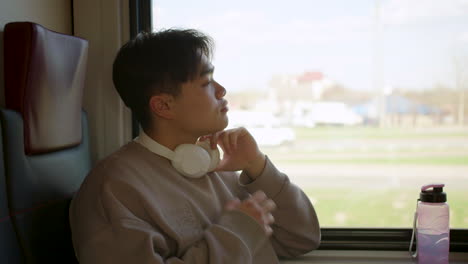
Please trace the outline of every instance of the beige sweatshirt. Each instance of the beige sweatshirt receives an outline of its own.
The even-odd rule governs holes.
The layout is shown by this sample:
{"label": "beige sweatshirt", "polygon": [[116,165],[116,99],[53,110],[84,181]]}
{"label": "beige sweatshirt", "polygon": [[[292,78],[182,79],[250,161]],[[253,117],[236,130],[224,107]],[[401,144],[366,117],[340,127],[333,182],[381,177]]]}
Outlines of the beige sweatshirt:
{"label": "beige sweatshirt", "polygon": [[[158,263],[200,263],[267,264],[278,263],[278,256],[292,257],[303,254],[317,248],[320,242],[320,232],[318,220],[313,207],[307,197],[298,187],[291,183],[286,175],[279,172],[268,159],[263,173],[251,183],[247,175],[230,172],[212,172],[201,178],[193,179],[183,177],[173,168],[168,160],[150,151],[136,142],[130,142],[119,150],[97,164],[86,178],[72,202],[70,209],[70,219],[73,243],[78,260],[81,264]],[[257,190],[263,190],[277,205],[277,209],[273,213],[275,220],[272,237],[267,238],[261,226],[251,217],[239,211],[224,211],[224,204],[236,197],[242,200]]]}

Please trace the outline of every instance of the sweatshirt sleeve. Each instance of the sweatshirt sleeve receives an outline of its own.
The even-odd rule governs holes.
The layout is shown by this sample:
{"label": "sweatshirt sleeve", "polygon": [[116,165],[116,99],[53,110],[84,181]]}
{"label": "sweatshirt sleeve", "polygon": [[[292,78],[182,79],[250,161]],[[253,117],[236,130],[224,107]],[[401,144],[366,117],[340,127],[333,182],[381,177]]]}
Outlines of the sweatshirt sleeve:
{"label": "sweatshirt sleeve", "polygon": [[319,222],[315,211],[309,199],[301,189],[292,183],[286,175],[278,171],[267,156],[265,167],[262,174],[253,182],[243,171],[239,178],[240,184],[244,186],[250,194],[258,190],[264,191],[266,195],[276,203],[277,209],[272,213],[276,222],[272,225],[273,233],[271,241],[276,253],[282,257],[293,257],[304,254],[319,247],[321,236]]}
{"label": "sweatshirt sleeve", "polygon": [[[178,249],[176,242],[167,235],[161,227],[152,225],[132,214],[131,210],[125,206],[125,201],[116,196],[112,188],[117,184],[124,184],[115,182],[110,186],[104,187],[101,197],[101,201],[108,223],[106,227],[95,235],[81,247],[79,258],[81,264],[108,263],[118,264],[123,263],[155,264],[210,263],[226,263],[241,264],[252,263],[252,257],[260,246],[268,240],[259,224],[252,218],[238,211],[227,211],[222,214],[218,222],[206,228],[201,239],[193,243],[185,252],[177,253]],[[116,186],[121,192],[130,186]]]}

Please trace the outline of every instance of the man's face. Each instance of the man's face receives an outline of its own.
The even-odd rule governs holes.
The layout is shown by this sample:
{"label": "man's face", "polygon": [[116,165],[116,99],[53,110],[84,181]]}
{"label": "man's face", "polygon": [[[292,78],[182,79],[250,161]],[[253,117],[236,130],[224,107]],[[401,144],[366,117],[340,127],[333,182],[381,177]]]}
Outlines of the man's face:
{"label": "man's face", "polygon": [[214,68],[210,61],[204,56],[202,56],[200,70],[195,79],[187,82],[182,85],[181,93],[175,98],[174,105],[175,120],[178,127],[188,133],[197,136],[207,135],[224,129],[228,124],[227,109],[227,102],[224,98],[226,92],[225,88],[218,83],[213,78],[213,74]]}

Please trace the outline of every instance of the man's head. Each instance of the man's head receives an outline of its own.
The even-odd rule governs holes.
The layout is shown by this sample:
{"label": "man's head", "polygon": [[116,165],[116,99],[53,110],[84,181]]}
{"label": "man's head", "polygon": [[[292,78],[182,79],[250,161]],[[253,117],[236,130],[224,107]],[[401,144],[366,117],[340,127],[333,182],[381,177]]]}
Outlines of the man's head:
{"label": "man's head", "polygon": [[[141,33],[134,39],[125,44],[118,53],[113,65],[113,78],[114,84],[120,96],[124,102],[135,114],[137,119],[145,130],[150,128],[157,118],[167,120],[173,120],[174,125],[184,129],[194,130],[198,133],[210,132],[215,129],[223,129],[227,124],[227,118],[224,110],[221,117],[211,116],[216,109],[206,109],[210,108],[218,108],[227,103],[222,98],[226,92],[222,86],[215,82],[212,78],[214,68],[211,64],[213,46],[211,38],[195,30],[182,30],[172,29],[151,33]],[[217,120],[218,124],[209,124],[210,120],[203,122],[203,118],[220,118],[225,120]],[[202,122],[194,120],[202,118]]]}

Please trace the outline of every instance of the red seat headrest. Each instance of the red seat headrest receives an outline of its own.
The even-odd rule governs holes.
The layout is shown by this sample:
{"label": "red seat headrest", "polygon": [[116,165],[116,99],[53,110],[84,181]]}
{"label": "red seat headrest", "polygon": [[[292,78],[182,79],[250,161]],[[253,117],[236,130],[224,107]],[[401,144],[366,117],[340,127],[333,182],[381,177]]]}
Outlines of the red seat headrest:
{"label": "red seat headrest", "polygon": [[25,151],[27,155],[45,153],[78,145],[81,141],[81,119],[82,97],[86,67],[88,42],[84,39],[51,31],[37,24],[28,22],[14,22],[6,25],[4,31],[5,100],[7,108],[20,112],[24,121],[24,133]]}

